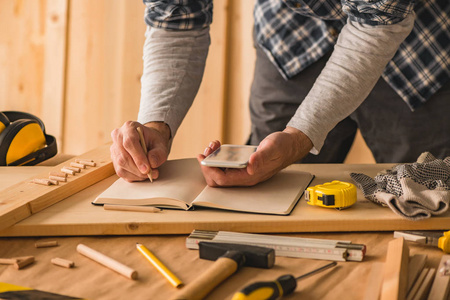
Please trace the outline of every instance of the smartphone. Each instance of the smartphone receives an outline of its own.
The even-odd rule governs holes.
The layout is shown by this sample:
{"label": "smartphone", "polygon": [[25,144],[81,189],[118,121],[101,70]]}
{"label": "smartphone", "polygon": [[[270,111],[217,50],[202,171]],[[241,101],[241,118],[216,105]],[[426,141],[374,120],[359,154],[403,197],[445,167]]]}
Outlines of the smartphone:
{"label": "smartphone", "polygon": [[219,148],[204,159],[201,163],[202,165],[210,167],[235,168],[244,168],[247,166],[249,158],[253,152],[255,152],[258,146],[237,145],[223,144]]}

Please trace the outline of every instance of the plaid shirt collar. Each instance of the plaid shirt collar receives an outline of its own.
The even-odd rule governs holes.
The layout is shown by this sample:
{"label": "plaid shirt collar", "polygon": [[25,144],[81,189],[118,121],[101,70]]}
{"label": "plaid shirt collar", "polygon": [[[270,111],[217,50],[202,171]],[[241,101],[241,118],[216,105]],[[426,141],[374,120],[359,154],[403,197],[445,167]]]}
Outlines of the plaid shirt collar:
{"label": "plaid shirt collar", "polygon": [[[411,0],[369,1],[353,0],[256,0],[254,13],[255,23],[255,32],[257,41],[285,79],[291,78],[333,49],[339,32],[348,18],[354,21],[370,25],[380,25],[398,23],[414,10],[416,14],[416,20],[412,32],[400,46],[394,57],[387,65],[382,76],[390,85],[406,102],[412,110],[420,106],[450,79],[450,0],[444,0]],[[178,30],[198,29],[208,26],[212,20],[212,0],[143,0],[148,5],[145,20],[149,26]]]}

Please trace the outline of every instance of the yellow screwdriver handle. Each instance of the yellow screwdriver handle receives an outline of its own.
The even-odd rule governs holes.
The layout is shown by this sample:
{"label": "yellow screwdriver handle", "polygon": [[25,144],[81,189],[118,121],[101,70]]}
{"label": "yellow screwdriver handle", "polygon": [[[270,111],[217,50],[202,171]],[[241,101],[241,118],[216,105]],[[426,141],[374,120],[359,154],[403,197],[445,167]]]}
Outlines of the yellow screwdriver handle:
{"label": "yellow screwdriver handle", "polygon": [[443,236],[439,238],[438,243],[438,247],[444,251],[446,253],[450,253],[450,231],[447,231],[446,233],[445,231]]}

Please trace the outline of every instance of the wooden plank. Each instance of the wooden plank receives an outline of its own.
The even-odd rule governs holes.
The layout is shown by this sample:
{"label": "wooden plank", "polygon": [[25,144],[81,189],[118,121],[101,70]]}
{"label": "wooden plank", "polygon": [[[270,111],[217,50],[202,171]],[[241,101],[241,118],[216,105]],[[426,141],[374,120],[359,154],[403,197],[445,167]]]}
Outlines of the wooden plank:
{"label": "wooden plank", "polygon": [[379,300],[381,292],[381,290],[383,279],[383,270],[384,264],[380,262],[376,262],[372,264],[372,266],[366,286],[364,298],[364,300]]}
{"label": "wooden plank", "polygon": [[[193,229],[214,230],[221,230],[264,233],[285,232],[328,232],[402,230],[440,230],[447,229],[450,222],[450,212],[443,215],[420,221],[410,221],[400,217],[387,208],[379,206],[365,199],[359,190],[357,203],[349,209],[340,211],[311,206],[302,197],[290,216],[279,216],[238,213],[208,209],[197,209],[193,211],[165,210],[156,214],[133,212],[106,211],[101,207],[93,206],[91,202],[119,177],[114,175],[69,197],[1,232],[0,236],[103,235],[189,234]],[[290,167],[294,170],[311,172],[317,176],[312,184],[319,184],[336,179],[346,181],[351,181],[348,174],[357,171],[373,176],[389,165],[349,165],[327,164],[297,164]],[[11,176],[11,169],[0,168],[0,185],[2,176]],[[109,155],[109,150],[105,148],[105,157]]]}
{"label": "wooden plank", "polygon": [[412,286],[410,290],[407,295],[407,300],[413,300],[423,283],[429,272],[429,268],[424,268],[420,273],[418,277]]}
{"label": "wooden plank", "polygon": [[420,274],[422,271],[426,263],[427,259],[427,255],[420,254],[416,254],[410,258],[409,266],[407,291],[409,292]]}
{"label": "wooden plank", "polygon": [[388,300],[392,299],[401,300],[406,298],[408,273],[409,254],[409,250],[404,238],[398,238],[389,242],[385,265],[384,269],[382,290],[381,293],[381,300]]}
{"label": "wooden plank", "polygon": [[426,299],[431,287],[435,273],[436,270],[434,268],[430,268],[428,272],[421,285],[420,286],[419,290],[418,290],[413,299],[416,300],[424,300]]}
{"label": "wooden plank", "polygon": [[[43,186],[30,183],[31,178],[16,184],[3,191],[0,196],[0,229],[4,229],[72,195],[101,180],[114,174],[114,169],[108,152],[109,144],[70,160],[74,162],[76,158],[92,159],[97,163],[97,167],[90,167],[74,176],[69,176],[67,182],[56,186]],[[67,161],[49,169],[49,171],[60,171],[62,167],[67,166]],[[33,178],[48,178],[48,172],[33,176]]]}
{"label": "wooden plank", "polygon": [[139,107],[140,79],[142,72],[142,51],[145,38],[144,6],[143,2],[126,0],[110,1],[103,0],[95,1],[80,0],[70,2],[67,80],[65,111],[64,136],[66,141],[63,147],[63,152],[77,155],[97,146],[110,141],[110,134],[113,129],[119,127],[127,120],[136,119]]}
{"label": "wooden plank", "polygon": [[226,74],[227,78],[227,89],[225,107],[224,142],[235,144],[244,144],[249,136],[251,123],[248,104],[255,65],[256,54],[253,39],[253,11],[254,1],[229,0],[229,13],[227,25],[229,29],[228,40],[227,70]]}
{"label": "wooden plank", "polygon": [[67,25],[68,5],[68,0],[49,0],[46,9],[46,33],[44,39],[45,50],[44,61],[44,72],[42,104],[42,119],[45,120],[46,131],[56,137],[58,145],[62,148],[63,142],[64,95],[65,90],[66,70]]}
{"label": "wooden plank", "polygon": [[430,293],[428,297],[428,300],[446,300],[449,294],[450,288],[450,275],[442,275],[440,271],[444,266],[445,262],[449,261],[450,259],[450,255],[444,255],[441,259],[435,277]]}

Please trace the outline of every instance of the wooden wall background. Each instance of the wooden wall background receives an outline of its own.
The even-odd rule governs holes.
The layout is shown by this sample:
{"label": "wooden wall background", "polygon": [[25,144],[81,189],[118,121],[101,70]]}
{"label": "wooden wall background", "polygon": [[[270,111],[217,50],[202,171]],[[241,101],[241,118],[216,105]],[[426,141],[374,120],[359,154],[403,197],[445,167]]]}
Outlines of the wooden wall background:
{"label": "wooden wall background", "polygon": [[[139,0],[94,0],[0,0],[0,109],[25,111],[35,114],[44,121],[48,133],[57,137],[59,153],[80,154],[110,141],[110,133],[114,128],[119,127],[127,120],[136,119],[139,106],[140,88],[140,79],[142,72],[142,47],[145,39],[144,4]],[[252,19],[253,1],[227,0],[214,0],[214,21],[211,29],[212,43],[203,81],[195,102],[175,138],[170,158],[192,157],[201,152],[211,140],[218,139],[227,143],[244,144],[247,138],[250,126],[247,104],[253,71],[254,53],[252,41]],[[373,157],[359,137],[346,161],[352,163],[373,162]]]}

